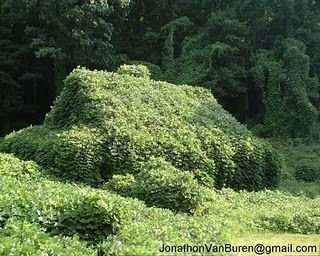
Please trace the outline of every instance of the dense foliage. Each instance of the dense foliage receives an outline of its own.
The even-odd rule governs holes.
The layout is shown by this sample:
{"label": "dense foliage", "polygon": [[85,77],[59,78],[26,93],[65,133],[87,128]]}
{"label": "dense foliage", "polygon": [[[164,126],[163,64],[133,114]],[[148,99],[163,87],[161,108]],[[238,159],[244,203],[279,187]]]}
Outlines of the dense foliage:
{"label": "dense foliage", "polygon": [[294,175],[297,180],[302,180],[307,182],[311,182],[316,181],[320,179],[320,171],[319,166],[310,159],[303,159],[301,160],[300,160],[296,168]]}
{"label": "dense foliage", "polygon": [[[217,245],[218,241],[215,235],[217,231],[213,225],[209,226],[201,220],[184,215],[175,215],[168,210],[162,210],[154,208],[148,208],[140,201],[124,198],[106,191],[99,191],[88,188],[84,188],[48,180],[45,175],[35,163],[21,161],[10,155],[0,154],[0,176],[1,190],[0,204],[1,220],[0,235],[1,241],[0,254],[16,256],[23,254],[36,255],[43,255],[43,253],[58,255],[92,255],[98,251],[103,255],[152,255],[159,250],[161,243],[165,241],[180,244],[187,242],[195,244],[207,241]],[[208,233],[213,235],[208,237]]]}
{"label": "dense foliage", "polygon": [[[81,0],[45,0],[1,0],[0,8],[0,255],[16,256],[25,255],[80,255],[139,256],[158,255],[162,245],[222,245],[244,235],[262,233],[320,234],[319,207],[320,162],[318,143],[301,143],[305,139],[320,138],[319,128],[320,22],[320,2],[313,0],[227,0],[221,1],[199,0]],[[262,137],[274,137],[270,141],[284,154],[281,159],[269,143],[256,137],[241,122],[246,123],[254,133]],[[296,196],[275,190],[280,181],[280,190],[290,192]],[[285,143],[277,138],[288,138]]]}
{"label": "dense foliage", "polygon": [[57,1],[52,0],[46,1],[27,0],[19,1],[6,0],[0,2],[0,134],[6,133],[10,130],[25,127],[27,123],[40,123],[47,112],[55,96],[61,89],[65,76],[75,67],[80,64],[92,68],[110,68],[117,65],[120,60],[113,48],[112,37],[114,26],[113,22],[121,22],[124,18],[130,0],[112,1],[99,0],[95,1],[86,0],[82,1],[67,0]]}
{"label": "dense foliage", "polygon": [[317,135],[319,96],[319,29],[318,25],[320,8],[318,1],[304,0],[259,1],[249,0],[244,1],[233,0],[229,1],[140,1],[134,1],[128,19],[133,20],[124,27],[134,32],[130,38],[125,35],[115,35],[123,41],[135,42],[134,47],[126,49],[124,43],[116,44],[118,50],[126,53],[128,58],[146,61],[158,65],[162,72],[161,79],[179,84],[184,83],[203,86],[211,89],[222,105],[241,120],[253,125],[258,123],[264,125],[260,134],[264,136],[308,137]]}
{"label": "dense foliage", "polygon": [[110,190],[114,191],[121,195],[138,198],[146,203],[146,205],[170,209],[175,212],[192,212],[203,200],[206,194],[205,192],[205,188],[200,186],[194,177],[190,172],[182,172],[166,162],[164,159],[150,159],[144,166],[142,171],[135,177],[130,174],[124,175],[114,175],[105,187]]}
{"label": "dense foliage", "polygon": [[209,88],[221,104],[241,121],[248,123],[251,127],[258,125],[259,134],[263,136],[288,137],[308,137],[319,136],[318,131],[319,94],[320,54],[319,20],[320,8],[318,1],[310,0],[260,0],[196,1],[176,0],[172,1],[162,0],[81,1],[63,0],[58,2],[51,0],[43,2],[32,0],[17,1],[5,0],[0,3],[0,134],[6,134],[14,129],[25,127],[29,124],[40,124],[55,96],[60,93],[65,76],[78,65],[116,71],[120,64],[145,64],[149,69],[153,78],[177,84],[188,84]]}
{"label": "dense foliage", "polygon": [[250,132],[222,108],[207,90],[184,85],[178,86],[149,79],[146,67],[140,66],[124,66],[119,69],[120,74],[97,71],[89,71],[81,68],[74,70],[66,80],[64,89],[46,119],[43,126],[33,127],[8,135],[0,147],[3,151],[15,153],[24,159],[33,159],[43,166],[61,174],[58,176],[95,185],[116,173],[137,173],[144,169],[142,165],[152,157],[161,157],[178,169],[192,172],[198,180],[209,187],[215,186],[216,188],[229,187],[236,189],[258,190],[275,187],[278,181],[280,168],[276,156],[269,145],[252,136]]}
{"label": "dense foliage", "polygon": [[[192,245],[208,243],[218,245],[247,231],[269,230],[290,232],[306,234],[320,234],[319,217],[319,199],[310,199],[303,197],[295,197],[276,192],[267,191],[263,192],[243,192],[239,193],[229,190],[224,190],[216,192],[203,187],[199,187],[201,195],[205,195],[192,210],[193,216],[182,213],[175,214],[168,209],[152,208],[147,207],[143,201],[119,196],[110,191],[78,186],[53,180],[48,176],[47,172],[32,161],[22,161],[9,154],[0,154],[0,240],[0,254],[12,256],[27,255],[111,255],[115,256],[126,255],[131,256],[156,255],[163,244],[188,244]],[[149,166],[155,166],[158,160],[154,160]],[[167,196],[165,188],[162,195]],[[177,176],[184,177],[183,173]],[[150,191],[148,186],[145,191]]]}

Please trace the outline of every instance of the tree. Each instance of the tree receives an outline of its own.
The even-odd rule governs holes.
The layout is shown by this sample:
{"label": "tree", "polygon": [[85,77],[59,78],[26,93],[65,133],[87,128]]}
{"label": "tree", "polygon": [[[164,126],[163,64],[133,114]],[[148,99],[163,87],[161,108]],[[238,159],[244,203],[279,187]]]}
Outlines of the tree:
{"label": "tree", "polygon": [[108,1],[104,0],[92,1],[89,0],[81,1],[68,0],[58,1],[51,0],[47,1],[35,1],[28,1],[26,8],[27,15],[34,18],[34,21],[26,26],[26,33],[31,37],[31,46],[34,50],[37,57],[40,58],[47,57],[53,60],[56,79],[56,81],[60,86],[62,81],[71,70],[78,65],[85,66],[89,68],[100,68],[107,69],[115,66],[116,58],[111,41],[112,40],[113,24],[110,23],[111,17],[117,4],[127,5],[130,1]]}
{"label": "tree", "polygon": [[310,71],[309,56],[305,54],[306,50],[306,46],[301,42],[294,39],[288,39],[284,41],[283,50],[283,59],[287,77],[286,82],[287,87],[286,89],[287,121],[288,131],[289,135],[297,137],[310,135],[314,132],[315,124],[318,118],[318,114],[317,111],[310,101],[308,95],[308,87],[311,87],[319,82],[310,76]]}
{"label": "tree", "polygon": [[[36,123],[42,114],[43,116],[49,109],[48,103],[52,100],[51,90],[52,84],[44,79],[47,75],[46,70],[50,69],[50,64],[45,60],[41,62],[36,59],[29,45],[28,39],[24,32],[26,21],[24,3],[20,1],[11,1],[7,0],[2,2],[0,6],[0,100],[0,134],[6,133],[12,130],[21,128],[29,122],[28,119],[32,119]],[[39,100],[46,97],[46,102]]]}
{"label": "tree", "polygon": [[62,88],[63,80],[70,71],[78,65],[82,65],[91,68],[109,69],[117,67],[117,57],[112,44],[113,22],[123,19],[126,13],[122,10],[131,2],[127,0],[115,1],[97,0],[86,0],[82,1],[70,0],[55,1],[51,0],[46,1],[30,0],[15,1],[11,0],[2,0],[0,4],[0,86],[1,90],[0,95],[0,133],[6,133],[15,128],[21,128],[27,124],[14,125],[9,119],[16,119],[21,122],[25,120],[29,123],[40,122],[51,105],[56,92]]}

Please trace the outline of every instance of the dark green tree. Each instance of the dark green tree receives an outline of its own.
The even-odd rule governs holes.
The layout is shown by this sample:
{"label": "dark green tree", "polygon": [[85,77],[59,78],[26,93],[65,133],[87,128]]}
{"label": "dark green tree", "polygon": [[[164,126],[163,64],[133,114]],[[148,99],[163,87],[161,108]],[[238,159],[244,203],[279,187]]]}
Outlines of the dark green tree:
{"label": "dark green tree", "polygon": [[31,46],[34,50],[37,58],[48,58],[53,59],[56,82],[60,85],[65,77],[72,69],[78,65],[82,65],[91,68],[111,68],[115,66],[116,58],[112,43],[113,24],[110,21],[115,9],[121,6],[129,4],[129,1],[107,1],[103,0],[93,1],[88,0],[84,1],[65,0],[59,1],[50,0],[48,1],[28,1],[26,8],[27,15],[33,17],[34,21],[26,27],[26,32],[31,39]]}
{"label": "dark green tree", "polygon": [[287,116],[285,102],[284,103],[285,95],[283,95],[283,91],[285,88],[285,71],[282,66],[281,62],[277,61],[274,57],[272,53],[267,51],[260,51],[254,56],[253,60],[254,66],[251,71],[255,84],[261,91],[263,97],[263,101],[262,103],[264,107],[263,120],[265,126],[268,134],[272,136],[284,136],[287,134],[286,127]]}
{"label": "dark green tree", "polygon": [[[48,111],[56,92],[61,89],[63,79],[75,66],[82,65],[91,68],[109,69],[117,67],[118,57],[114,51],[112,43],[113,23],[124,19],[125,14],[124,7],[129,6],[130,0],[112,1],[99,0],[95,1],[86,0],[82,1],[68,0],[56,1],[50,0],[46,1],[30,0],[15,1],[11,0],[2,0],[0,4],[0,87],[0,133],[6,133],[13,129],[18,129],[31,123],[39,123]],[[11,123],[16,119],[18,123]]]}
{"label": "dark green tree", "polygon": [[308,88],[314,87],[314,84],[318,84],[317,78],[310,77],[310,71],[309,56],[305,54],[306,50],[306,46],[302,42],[292,39],[288,39],[284,41],[283,50],[283,56],[284,66],[286,69],[286,100],[287,110],[286,108],[288,132],[292,136],[306,136],[310,135],[314,132],[315,124],[318,118],[317,111],[310,101],[308,95]]}
{"label": "dark green tree", "polygon": [[49,109],[48,104],[52,99],[50,87],[53,85],[47,80],[45,80],[45,76],[50,77],[46,71],[51,69],[51,65],[46,60],[40,61],[35,57],[32,50],[29,46],[29,41],[24,31],[28,20],[25,14],[24,2],[18,1],[8,1],[1,1],[0,10],[0,134],[4,134],[14,129],[18,129],[24,127],[32,120],[36,122],[40,121],[40,116],[45,114]]}

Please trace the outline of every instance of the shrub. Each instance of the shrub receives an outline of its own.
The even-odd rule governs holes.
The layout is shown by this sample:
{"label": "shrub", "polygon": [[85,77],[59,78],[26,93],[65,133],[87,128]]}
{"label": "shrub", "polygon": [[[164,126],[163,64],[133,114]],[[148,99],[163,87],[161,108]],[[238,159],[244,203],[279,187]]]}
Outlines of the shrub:
{"label": "shrub", "polygon": [[116,220],[110,220],[110,216],[104,216],[103,212],[99,208],[92,204],[88,203],[88,200],[84,200],[84,202],[81,202],[77,205],[73,205],[69,208],[68,206],[60,209],[60,213],[55,216],[50,222],[45,225],[46,230],[52,235],[60,235],[72,237],[72,236],[77,235],[80,239],[85,241],[91,244],[97,244],[105,239],[113,233],[113,229],[112,224]]}
{"label": "shrub", "polygon": [[258,124],[254,126],[250,129],[252,133],[259,137],[268,138],[266,137],[271,137],[271,133],[270,132],[266,126],[262,124]]}
{"label": "shrub", "polygon": [[150,72],[150,78],[154,79],[155,80],[161,80],[162,76],[163,77],[161,69],[159,66],[149,62],[144,61],[132,60],[134,61],[130,61],[126,64],[131,65],[143,65],[147,67]]}
{"label": "shrub", "polygon": [[0,161],[1,175],[12,176],[17,177],[22,176],[26,177],[35,178],[39,176],[41,172],[40,171],[40,167],[35,163],[31,161],[22,161],[12,155],[8,154],[0,153]]}
{"label": "shrub", "polygon": [[0,237],[1,241],[0,250],[1,255],[19,256],[24,255],[33,255],[37,256],[48,255],[60,255],[83,256],[95,255],[95,250],[82,243],[75,237],[71,238],[63,237],[53,237],[43,232],[40,226],[18,218],[14,218],[9,220],[6,226],[0,230]]}
{"label": "shrub", "polygon": [[[209,225],[200,218],[194,218],[185,214],[177,215],[166,209],[149,208],[142,202],[135,199],[127,198],[105,191],[87,188],[82,188],[70,184],[51,181],[41,176],[31,176],[27,170],[20,171],[24,168],[28,168],[34,174],[33,168],[37,168],[36,163],[22,161],[10,155],[2,154],[0,158],[0,222],[2,226],[0,230],[0,255],[7,255],[42,255],[46,254],[61,255],[96,255],[98,250],[101,255],[156,255],[162,243],[178,244],[219,243],[218,232],[215,225]],[[88,243],[95,246],[88,246]]]}
{"label": "shrub", "polygon": [[17,132],[14,132],[6,136],[2,144],[0,144],[0,151],[9,153],[11,152],[18,156],[22,159],[27,160],[33,160],[42,165],[46,167],[52,166],[54,163],[54,145],[57,139],[56,133],[52,131],[43,126],[32,126],[21,130]]}
{"label": "shrub", "polygon": [[[48,180],[34,162],[20,160],[11,155],[0,153],[0,255],[7,255],[115,255],[157,255],[162,244],[173,245],[188,244],[192,245],[209,244],[218,245],[222,243],[222,239],[231,239],[246,231],[258,231],[265,230],[282,231],[307,234],[320,234],[319,220],[320,210],[319,206],[320,198],[312,200],[304,197],[294,197],[278,192],[267,191],[259,192],[238,192],[228,189],[215,192],[208,189],[202,189],[199,203],[191,216],[183,213],[174,213],[167,209],[148,207],[140,200],[129,198],[124,198],[108,191],[79,186]],[[148,163],[143,165],[144,169],[136,177],[145,175],[148,181],[158,182],[161,178],[156,170],[165,175],[164,182],[171,181],[171,173],[178,171],[162,159],[153,159]],[[118,182],[118,188],[133,187],[137,179],[132,175],[128,175]],[[186,184],[194,184],[188,172],[180,172],[173,176],[183,177],[186,173]],[[190,191],[187,187],[180,191]],[[162,170],[169,170],[168,175]]]}
{"label": "shrub", "polygon": [[[159,249],[163,244],[178,245],[183,244],[198,245],[196,244],[210,243],[216,245],[221,243],[218,237],[218,231],[214,225],[209,225],[202,219],[180,214],[174,214],[168,210],[156,208],[148,208],[141,202],[137,200],[123,198],[109,194],[101,194],[97,196],[93,196],[96,202],[90,198],[90,202],[104,212],[104,216],[110,216],[114,221],[114,225],[118,231],[113,235],[109,236],[107,240],[100,245],[98,249],[99,253],[103,255],[155,255],[159,253]],[[205,253],[198,255],[207,255]]]}
{"label": "shrub", "polygon": [[296,169],[294,175],[297,180],[302,180],[308,182],[312,182],[317,180],[320,179],[320,167],[315,164],[311,159],[302,159],[304,160],[300,160],[296,167]]}
{"label": "shrub", "polygon": [[301,234],[320,234],[320,224],[318,221],[318,216],[314,216],[311,214],[300,214],[295,213],[291,216],[286,213],[280,213],[272,216],[265,216],[260,219],[261,224],[265,229],[274,231],[279,232],[279,231],[283,232]]}
{"label": "shrub", "polygon": [[42,166],[48,169],[62,180],[71,180],[76,182],[80,182],[93,185],[99,184],[102,180],[101,174],[102,166],[102,139],[100,134],[96,129],[84,127],[73,127],[66,131],[60,130],[53,130],[49,129],[45,126],[37,126],[27,128],[18,132],[13,133],[7,136],[4,142],[1,146],[1,150],[5,152],[13,152],[18,156],[25,160],[30,159],[35,161]]}
{"label": "shrub", "polygon": [[124,64],[119,67],[117,71],[118,74],[122,75],[126,74],[127,75],[131,75],[135,77],[148,78],[150,77],[150,72],[146,66],[142,65],[128,65]]}
{"label": "shrub", "polygon": [[[236,189],[257,190],[276,186],[280,167],[273,152],[266,143],[256,138],[220,106],[208,90],[184,85],[178,86],[148,79],[144,72],[146,69],[141,66],[124,66],[119,69],[120,74],[97,71],[89,71],[82,68],[75,69],[66,79],[64,89],[56,101],[52,110],[47,116],[43,126],[12,134],[5,138],[5,151],[16,153],[24,159],[33,159],[51,168],[58,170],[61,175],[92,184],[98,183],[113,174],[134,173],[140,172],[142,165],[152,157],[161,157],[180,170],[193,172],[198,180],[211,188],[214,182],[217,189],[227,186]],[[138,77],[126,74],[140,69]],[[17,145],[22,136],[26,145]],[[32,135],[38,132],[43,135]]]}
{"label": "shrub", "polygon": [[54,166],[58,172],[57,174],[60,179],[66,179],[81,182],[92,185],[98,185],[102,180],[101,172],[103,168],[102,147],[103,138],[97,129],[85,127],[72,127],[71,129],[57,134],[58,138],[54,146],[54,150],[56,154],[54,158],[55,162]]}
{"label": "shrub", "polygon": [[192,212],[201,201],[201,194],[205,188],[199,185],[191,172],[182,172],[174,167],[163,159],[159,158],[157,159],[152,159],[145,164],[142,171],[135,178],[131,175],[121,176],[122,175],[117,175],[108,183],[106,187],[124,196],[129,196],[138,198],[143,201],[149,206],[153,206],[170,209],[175,212]]}
{"label": "shrub", "polygon": [[[114,194],[102,192],[88,194],[81,202],[59,209],[60,213],[49,223],[45,226],[48,232],[52,235],[56,235],[71,236],[76,234],[80,239],[97,245],[100,254],[109,252],[109,255],[118,255],[119,251],[123,255],[146,255],[153,254],[159,250],[161,243],[169,242],[171,243],[187,241],[191,243],[210,241],[217,245],[219,240],[214,226],[208,226],[200,219],[190,217],[186,215],[175,215],[170,210],[152,208],[148,208],[140,201],[132,199],[126,199]],[[210,232],[214,237],[207,237],[206,232]],[[99,246],[97,242],[103,242]]]}
{"label": "shrub", "polygon": [[58,214],[56,207],[60,205],[65,207],[74,204],[79,200],[83,200],[80,189],[70,185],[49,181],[42,177],[42,172],[37,164],[31,161],[22,161],[11,155],[7,154],[0,154],[0,222],[1,226],[0,231],[0,254],[16,256],[23,255],[80,255],[82,256],[94,254],[94,249],[79,241],[77,237],[68,238],[60,236],[53,237],[44,231],[44,224],[52,221],[53,216]]}

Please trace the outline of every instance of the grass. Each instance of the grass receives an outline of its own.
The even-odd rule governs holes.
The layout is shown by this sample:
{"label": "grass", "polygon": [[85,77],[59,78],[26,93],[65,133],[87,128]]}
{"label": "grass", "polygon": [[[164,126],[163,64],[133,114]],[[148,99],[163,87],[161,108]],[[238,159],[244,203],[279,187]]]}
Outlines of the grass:
{"label": "grass", "polygon": [[[297,255],[303,256],[320,255],[320,234],[297,234],[292,229],[291,233],[280,232],[280,227],[275,223],[287,222],[288,225],[292,220],[291,217],[309,209],[310,218],[319,208],[316,203],[320,198],[320,182],[305,182],[299,181],[294,178],[295,167],[301,159],[309,158],[320,166],[320,144],[313,142],[304,142],[296,140],[287,142],[281,141],[270,141],[279,152],[281,156],[284,168],[283,173],[278,190],[294,195],[295,197],[288,197],[276,192],[240,193],[226,192],[218,195],[215,199],[215,204],[210,203],[207,208],[205,207],[201,210],[208,213],[203,216],[209,224],[215,223],[219,228],[221,236],[225,238],[225,243],[229,243],[235,245],[251,245],[262,244],[268,246],[287,246],[291,243],[294,249],[297,246],[317,246],[317,253],[302,253],[296,254],[279,252],[271,254],[276,256]],[[256,224],[261,218],[273,216],[265,226],[256,227]],[[307,223],[303,221],[300,223],[296,223],[296,227],[301,227]],[[258,255],[254,253],[243,253],[238,255]],[[272,224],[275,224],[275,228],[279,231],[271,231]],[[317,200],[309,200],[305,197],[312,198],[317,198]],[[316,220],[315,225],[320,225]],[[312,201],[316,202],[312,206]]]}
{"label": "grass", "polygon": [[[294,176],[295,169],[300,160],[305,159],[310,159],[320,167],[320,143],[314,141],[310,142],[296,139],[297,140],[290,140],[286,141],[282,140],[269,140],[275,149],[279,152],[283,165],[282,177],[280,181],[278,190],[297,196],[303,195],[312,198],[320,198],[320,181],[312,182],[297,181]],[[317,253],[312,254],[308,253],[291,254],[289,253],[273,253],[272,256],[299,255],[320,255],[320,235],[309,234],[309,235],[283,233],[274,233],[266,231],[264,231],[257,233],[245,233],[240,236],[231,238],[230,240],[231,244],[238,245],[253,245],[260,244],[274,246],[286,246],[291,243],[294,246],[317,246]],[[236,255],[258,255],[254,253],[242,253]]]}

